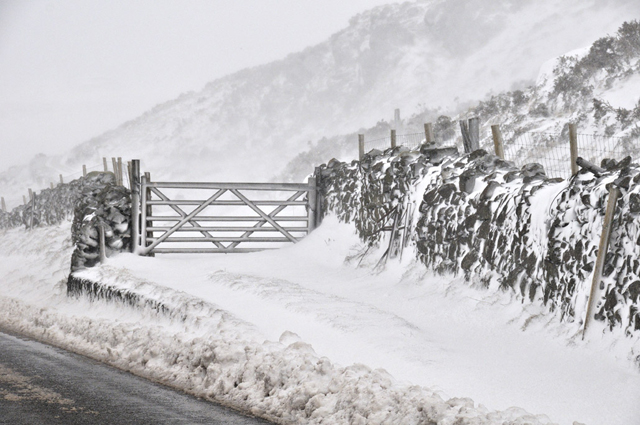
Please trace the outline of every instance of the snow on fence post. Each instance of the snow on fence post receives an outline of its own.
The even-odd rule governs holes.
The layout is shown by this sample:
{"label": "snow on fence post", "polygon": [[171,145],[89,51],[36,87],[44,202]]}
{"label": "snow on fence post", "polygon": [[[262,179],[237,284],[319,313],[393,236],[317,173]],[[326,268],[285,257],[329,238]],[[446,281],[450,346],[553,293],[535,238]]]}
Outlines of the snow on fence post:
{"label": "snow on fence post", "polygon": [[569,123],[569,128],[570,153],[571,163],[571,175],[574,175],[578,173],[579,169],[577,162],[578,155],[577,136],[577,125]]}
{"label": "snow on fence post", "polygon": [[1,203],[2,211],[5,212],[6,212],[6,205],[4,197],[1,197]]}
{"label": "snow on fence post", "polygon": [[359,160],[361,160],[363,158],[364,154],[364,134],[358,134],[358,140],[359,156]]}
{"label": "snow on fence post", "polygon": [[87,174],[87,170],[86,165],[83,164],[82,166],[83,178],[85,178]]}
{"label": "snow on fence post", "polygon": [[603,227],[600,240],[592,282],[588,301],[587,308],[583,330],[582,339],[584,339],[586,332],[594,314],[594,310],[596,306],[598,295],[600,291],[599,287],[602,280],[602,273],[610,241],[612,222],[620,192],[617,186],[611,184],[609,191],[608,202],[603,223]]}
{"label": "snow on fence post", "polygon": [[104,172],[108,172],[108,168],[107,161],[106,157],[101,158],[103,159],[103,164]]}
{"label": "snow on fence post", "polygon": [[432,123],[425,123],[424,126],[425,138],[425,142],[428,144],[435,142],[433,132],[433,127]]}
{"label": "snow on fence post", "polygon": [[139,224],[140,216],[140,185],[139,187],[140,179],[140,161],[134,158],[131,162],[131,182],[132,180],[131,194],[131,249],[134,254],[139,254],[140,243],[139,239],[140,235],[139,233],[140,223]]}
{"label": "snow on fence post", "polygon": [[496,124],[491,126],[492,133],[494,145],[495,154],[501,159],[505,160],[503,140],[499,125]]}
{"label": "snow on fence post", "polygon": [[396,130],[395,129],[391,129],[390,132],[390,138],[391,148],[396,148],[397,144],[396,134]]}

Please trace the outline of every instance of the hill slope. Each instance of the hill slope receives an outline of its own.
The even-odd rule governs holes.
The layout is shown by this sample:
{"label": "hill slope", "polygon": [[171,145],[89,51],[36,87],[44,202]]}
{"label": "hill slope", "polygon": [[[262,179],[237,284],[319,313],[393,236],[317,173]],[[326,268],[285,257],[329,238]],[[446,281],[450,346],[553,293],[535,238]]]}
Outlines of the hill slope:
{"label": "hill slope", "polygon": [[78,172],[82,164],[100,164],[102,156],[143,159],[143,169],[151,171],[154,178],[201,180],[268,179],[282,169],[288,161],[307,146],[308,141],[356,130],[371,125],[398,106],[410,114],[429,106],[451,108],[457,103],[477,99],[490,91],[498,92],[533,78],[544,60],[588,43],[603,33],[613,30],[627,17],[640,15],[640,5],[633,1],[613,0],[603,6],[597,1],[566,1],[559,5],[552,1],[425,0],[379,7],[353,17],[348,27],[330,37],[327,41],[272,63],[241,71],[208,84],[203,90],[182,95],[109,132],[86,142],[59,158],[37,157],[26,167],[15,168],[0,175],[0,192],[15,205],[27,187],[43,187],[59,173]]}

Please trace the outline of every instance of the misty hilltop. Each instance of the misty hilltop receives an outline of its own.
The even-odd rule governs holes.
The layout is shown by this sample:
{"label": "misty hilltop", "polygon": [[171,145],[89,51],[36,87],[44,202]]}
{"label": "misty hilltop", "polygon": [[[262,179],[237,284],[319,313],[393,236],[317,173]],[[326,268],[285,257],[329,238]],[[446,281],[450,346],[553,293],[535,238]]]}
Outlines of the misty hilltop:
{"label": "misty hilltop", "polygon": [[59,173],[78,172],[83,164],[101,168],[101,157],[139,158],[155,179],[216,180],[267,180],[280,173],[291,159],[321,138],[354,132],[389,117],[395,108],[401,108],[404,114],[418,113],[426,108],[454,111],[493,94],[525,88],[534,81],[542,63],[574,49],[589,45],[604,34],[615,32],[622,22],[640,16],[640,4],[634,1],[614,0],[605,2],[572,0],[560,3],[553,1],[426,0],[381,6],[354,16],[347,27],[324,42],[271,63],[240,71],[207,84],[201,91],[188,93],[158,106],[113,130],[92,139],[57,157],[38,156],[26,167],[14,167],[0,175],[0,192],[14,205],[27,187],[41,188],[56,180]]}

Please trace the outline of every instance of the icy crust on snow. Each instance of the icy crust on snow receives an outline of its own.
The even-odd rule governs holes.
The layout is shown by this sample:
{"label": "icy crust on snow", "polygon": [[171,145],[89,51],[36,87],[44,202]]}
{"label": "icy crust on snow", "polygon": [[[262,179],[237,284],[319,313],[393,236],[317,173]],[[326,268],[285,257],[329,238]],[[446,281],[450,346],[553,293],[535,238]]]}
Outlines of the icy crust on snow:
{"label": "icy crust on snow", "polygon": [[[26,233],[22,230],[1,231],[0,255],[9,260],[1,263],[3,283],[0,287],[0,326],[81,353],[142,376],[280,423],[373,424],[419,424],[549,424],[546,416],[532,416],[517,407],[494,413],[466,398],[445,399],[427,388],[400,383],[382,369],[373,369],[360,364],[342,367],[315,353],[312,347],[291,332],[284,332],[278,341],[269,341],[251,324],[239,319],[216,305],[180,291],[160,286],[131,275],[121,269],[107,265],[75,272],[75,277],[86,282],[83,287],[92,293],[92,301],[84,297],[67,297],[63,289],[71,253],[70,226],[68,222],[60,226],[41,228]],[[137,294],[128,298],[117,294]]]}
{"label": "icy crust on snow", "polygon": [[640,168],[628,159],[620,163],[608,162],[609,169],[598,177],[584,170],[570,180],[548,179],[539,164],[529,164],[520,169],[482,150],[458,157],[456,150],[423,146],[420,151],[409,152],[401,148],[369,152],[360,162],[344,163],[333,161],[319,168],[321,188],[325,211],[332,211],[343,221],[354,222],[360,237],[371,244],[389,245],[387,256],[397,255],[408,239],[415,245],[419,259],[429,268],[439,273],[461,274],[469,281],[485,287],[496,287],[514,292],[520,299],[544,304],[551,311],[557,311],[563,320],[574,323],[577,334],[584,319],[584,308],[589,291],[608,194],[608,184],[615,181],[622,191],[617,207],[609,253],[605,261],[603,287],[599,294],[596,318],[612,331],[636,338],[640,333],[640,226],[637,221],[640,210]]}

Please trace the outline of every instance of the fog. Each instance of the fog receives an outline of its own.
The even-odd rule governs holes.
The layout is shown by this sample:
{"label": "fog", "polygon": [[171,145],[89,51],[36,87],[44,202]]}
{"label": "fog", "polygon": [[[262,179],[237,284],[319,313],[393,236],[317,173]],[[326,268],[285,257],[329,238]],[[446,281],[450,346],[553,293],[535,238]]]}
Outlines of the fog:
{"label": "fog", "polygon": [[53,154],[82,142],[137,116],[157,104],[171,99],[186,91],[201,89],[205,83],[237,70],[278,59],[289,53],[319,42],[345,26],[354,14],[388,1],[382,0],[221,0],[160,1],[154,0],[91,2],[79,0],[42,1],[0,0],[0,170],[26,162],[37,153]]}

